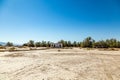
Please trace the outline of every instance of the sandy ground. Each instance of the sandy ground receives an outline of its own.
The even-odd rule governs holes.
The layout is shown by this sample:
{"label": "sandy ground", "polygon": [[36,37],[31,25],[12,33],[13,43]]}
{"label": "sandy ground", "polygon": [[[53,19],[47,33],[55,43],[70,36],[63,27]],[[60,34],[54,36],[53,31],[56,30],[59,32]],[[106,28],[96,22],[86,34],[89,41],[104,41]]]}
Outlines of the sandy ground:
{"label": "sandy ground", "polygon": [[73,49],[60,49],[60,51],[57,50],[59,49],[38,50],[34,51],[28,51],[10,52],[0,52],[0,80],[120,80],[120,51],[106,51],[90,50],[86,50],[75,48]]}

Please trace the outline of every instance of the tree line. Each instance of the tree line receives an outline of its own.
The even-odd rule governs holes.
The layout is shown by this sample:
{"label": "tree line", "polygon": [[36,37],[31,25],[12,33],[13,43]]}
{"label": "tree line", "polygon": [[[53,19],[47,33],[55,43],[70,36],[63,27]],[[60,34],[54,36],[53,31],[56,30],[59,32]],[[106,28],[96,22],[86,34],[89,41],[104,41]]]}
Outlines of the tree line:
{"label": "tree line", "polygon": [[[58,41],[58,43],[62,43],[63,47],[74,47],[89,48],[120,48],[120,41],[117,40],[113,38],[112,39],[108,39],[104,40],[96,41],[92,38],[90,37],[85,38],[82,42],[80,42],[74,41],[74,42],[62,40]],[[35,47],[50,47],[53,42],[47,41],[35,42],[32,40],[31,40],[28,42],[23,44],[22,46]],[[9,42],[5,45],[8,46],[14,46],[13,43]]]}
{"label": "tree line", "polygon": [[[112,39],[108,39],[104,40],[96,41],[92,38],[90,37],[85,38],[82,42],[80,42],[74,41],[74,42],[62,40],[58,41],[58,43],[62,43],[63,45],[63,47],[74,47],[89,48],[120,48],[120,41],[117,40],[113,38]],[[23,44],[23,46],[36,47],[50,47],[53,42],[47,41],[37,42],[33,42],[35,41],[31,40],[27,43]]]}

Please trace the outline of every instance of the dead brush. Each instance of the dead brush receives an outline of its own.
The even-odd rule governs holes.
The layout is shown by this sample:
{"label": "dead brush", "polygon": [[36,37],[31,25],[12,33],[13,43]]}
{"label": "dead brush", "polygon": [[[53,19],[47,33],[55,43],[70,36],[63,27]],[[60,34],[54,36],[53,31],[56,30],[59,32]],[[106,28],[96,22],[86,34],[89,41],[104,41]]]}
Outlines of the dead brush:
{"label": "dead brush", "polygon": [[62,51],[60,50],[59,48],[58,52]]}
{"label": "dead brush", "polygon": [[3,46],[0,46],[0,49],[7,49]]}
{"label": "dead brush", "polygon": [[6,57],[21,57],[25,55],[21,53],[13,53],[15,54],[10,54],[3,56]]}
{"label": "dead brush", "polygon": [[12,47],[10,48],[9,49],[10,52],[15,51],[15,47]]}

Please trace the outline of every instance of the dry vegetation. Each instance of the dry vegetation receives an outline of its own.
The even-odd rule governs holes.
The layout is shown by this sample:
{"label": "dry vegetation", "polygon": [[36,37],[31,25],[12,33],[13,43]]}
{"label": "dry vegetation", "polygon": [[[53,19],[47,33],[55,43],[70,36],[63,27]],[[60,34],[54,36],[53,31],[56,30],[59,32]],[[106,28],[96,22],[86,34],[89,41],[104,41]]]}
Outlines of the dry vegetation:
{"label": "dry vegetation", "polygon": [[86,50],[84,49],[74,48],[72,49],[49,49],[25,51],[5,52],[0,52],[0,80],[120,80],[120,51],[118,50],[113,51],[92,49]]}
{"label": "dry vegetation", "polygon": [[23,57],[25,55],[22,53],[12,53],[14,54],[9,54],[3,56],[5,57]]}

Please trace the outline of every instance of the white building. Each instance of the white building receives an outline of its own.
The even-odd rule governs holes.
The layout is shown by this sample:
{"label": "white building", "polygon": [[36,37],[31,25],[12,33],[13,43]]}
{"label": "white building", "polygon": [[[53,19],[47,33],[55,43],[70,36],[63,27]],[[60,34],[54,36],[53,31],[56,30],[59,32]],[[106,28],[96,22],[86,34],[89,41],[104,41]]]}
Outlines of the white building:
{"label": "white building", "polygon": [[63,46],[63,44],[61,43],[53,43],[52,42],[51,47],[56,48],[62,48]]}

